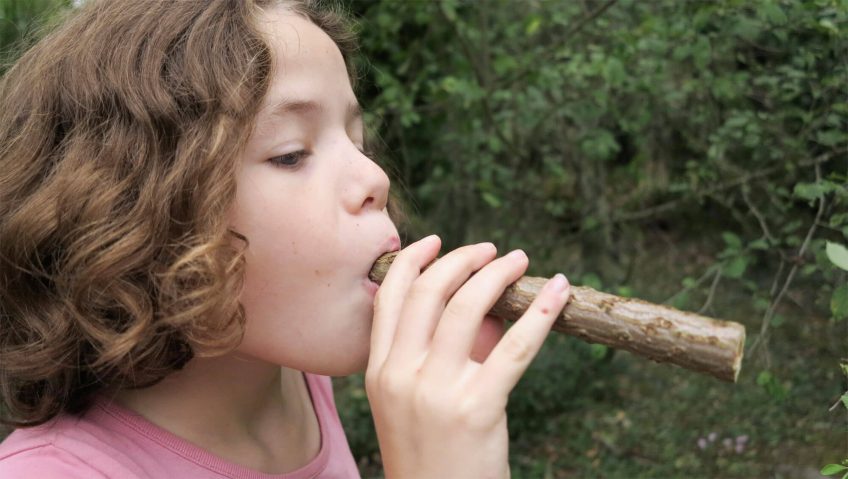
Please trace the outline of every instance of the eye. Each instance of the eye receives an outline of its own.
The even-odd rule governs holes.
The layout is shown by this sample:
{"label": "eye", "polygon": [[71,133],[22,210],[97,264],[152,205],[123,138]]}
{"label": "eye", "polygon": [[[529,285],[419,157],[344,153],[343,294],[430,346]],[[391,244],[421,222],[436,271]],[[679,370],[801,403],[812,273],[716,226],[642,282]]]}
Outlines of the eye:
{"label": "eye", "polygon": [[299,166],[305,158],[309,156],[309,152],[305,150],[300,150],[294,152],[274,157],[267,160],[275,166],[282,168],[295,168]]}

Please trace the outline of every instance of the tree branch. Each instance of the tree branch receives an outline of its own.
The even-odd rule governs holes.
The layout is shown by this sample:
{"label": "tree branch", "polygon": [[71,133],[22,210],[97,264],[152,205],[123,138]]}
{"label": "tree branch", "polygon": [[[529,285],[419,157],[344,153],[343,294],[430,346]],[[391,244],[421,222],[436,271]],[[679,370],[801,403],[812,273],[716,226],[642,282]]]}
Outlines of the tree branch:
{"label": "tree branch", "polygon": [[713,281],[707,298],[703,306],[699,309],[698,314],[702,314],[709,308],[711,304],[716,290],[722,276],[723,269],[720,265],[716,271],[715,276]]}
{"label": "tree branch", "polygon": [[[794,263],[788,274],[780,291],[765,313],[760,328],[760,333],[749,349],[749,354],[753,354],[761,344],[766,344],[767,341],[766,336],[772,318],[783,297],[787,291],[801,263],[800,261]],[[823,214],[825,209],[825,196],[822,195],[819,200],[819,207],[815,218],[798,252],[797,257],[802,259],[806,252],[812,237]],[[820,163],[815,163],[816,180],[821,182],[821,172]]]}
{"label": "tree branch", "polygon": [[[761,179],[783,171],[783,166],[777,166],[752,172],[746,175],[718,185],[698,191],[694,191],[695,196],[699,198],[714,194],[746,184],[750,183],[755,180]],[[691,197],[681,197],[641,210],[633,212],[627,212],[614,216],[612,220],[613,223],[633,221],[648,218],[665,211],[673,209],[683,202],[691,200]],[[834,156],[843,151],[837,151],[824,154],[814,159],[804,160],[797,163],[798,167],[823,164],[831,160]]]}
{"label": "tree branch", "polygon": [[488,127],[498,138],[510,152],[514,156],[521,155],[521,153],[511,140],[507,139],[494,118],[494,114],[488,99],[490,95],[489,87],[487,79],[489,74],[484,71],[473,54],[471,46],[463,34],[456,21],[448,16],[442,5],[438,10],[442,18],[450,25],[454,32],[464,54],[472,68],[477,85],[484,91],[481,101]]}
{"label": "tree branch", "polygon": [[748,194],[748,188],[747,184],[741,188],[743,198],[752,213],[758,221],[763,232],[765,236],[772,244],[776,244],[775,238],[771,234],[767,224],[764,218],[750,198]]}

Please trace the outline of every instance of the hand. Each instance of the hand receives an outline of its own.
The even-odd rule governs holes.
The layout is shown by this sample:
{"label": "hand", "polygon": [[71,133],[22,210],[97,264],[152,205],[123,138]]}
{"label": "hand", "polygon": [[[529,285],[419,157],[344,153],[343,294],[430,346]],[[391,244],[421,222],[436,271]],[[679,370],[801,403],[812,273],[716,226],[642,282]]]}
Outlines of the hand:
{"label": "hand", "polygon": [[550,280],[524,315],[500,339],[499,334],[478,337],[486,314],[508,286],[521,277],[527,269],[529,260],[521,251],[496,259],[497,249],[489,243],[461,247],[449,253],[421,272],[438,254],[441,244],[436,236],[412,244],[397,255],[375,297],[370,353],[365,382],[387,478],[506,478],[510,477],[506,408],[508,396],[541,347],[548,332],[567,301],[571,289],[564,277],[559,291]]}

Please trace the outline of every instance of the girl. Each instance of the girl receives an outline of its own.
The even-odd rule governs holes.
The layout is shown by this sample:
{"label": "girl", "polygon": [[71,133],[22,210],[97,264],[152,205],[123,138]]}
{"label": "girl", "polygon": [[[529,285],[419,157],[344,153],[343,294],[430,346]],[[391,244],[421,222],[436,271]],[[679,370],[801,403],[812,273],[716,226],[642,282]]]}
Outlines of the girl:
{"label": "girl", "polygon": [[363,371],[387,478],[509,478],[505,408],[509,393],[534,357],[570,292],[565,277],[557,274],[520,321],[504,334],[500,323],[485,314],[507,287],[526,271],[529,259],[519,249],[499,259],[492,243],[460,247],[425,269],[438,255],[441,241],[433,235],[402,249],[380,288],[366,277],[377,256],[401,248],[387,174],[365,154],[363,126],[348,64],[355,44],[343,19],[304,0],[106,0],[89,2],[31,49],[5,74],[0,93],[0,389],[7,423],[19,427],[0,446],[0,478],[143,478],[358,477],[335,407],[329,377]]}

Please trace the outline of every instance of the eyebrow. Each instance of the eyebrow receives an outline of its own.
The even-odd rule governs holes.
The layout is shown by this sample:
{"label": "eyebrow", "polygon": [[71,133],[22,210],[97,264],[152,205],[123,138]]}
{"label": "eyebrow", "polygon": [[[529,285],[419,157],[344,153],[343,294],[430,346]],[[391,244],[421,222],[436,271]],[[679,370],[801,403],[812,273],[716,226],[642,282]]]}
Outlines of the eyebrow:
{"label": "eyebrow", "polygon": [[[288,114],[292,114],[304,116],[309,114],[322,113],[327,112],[323,104],[309,100],[287,99],[283,99],[269,106],[271,109],[270,114],[272,117],[281,118]],[[346,111],[346,122],[350,122],[361,119],[363,115],[361,107],[356,101],[348,104]]]}

